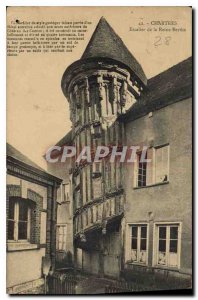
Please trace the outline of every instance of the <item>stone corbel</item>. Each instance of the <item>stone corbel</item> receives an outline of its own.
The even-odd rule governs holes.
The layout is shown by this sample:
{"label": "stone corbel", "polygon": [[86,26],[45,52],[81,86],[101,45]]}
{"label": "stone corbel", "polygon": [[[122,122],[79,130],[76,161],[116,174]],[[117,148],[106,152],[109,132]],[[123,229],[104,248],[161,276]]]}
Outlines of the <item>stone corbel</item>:
{"label": "stone corbel", "polygon": [[122,94],[121,105],[122,107],[125,106],[126,101],[127,97],[127,87],[128,89],[127,82],[125,81],[123,81],[122,90]]}
{"label": "stone corbel", "polygon": [[111,102],[113,102],[111,103],[116,102],[117,98],[116,95],[117,97],[117,77],[114,73],[112,76],[112,97]]}
{"label": "stone corbel", "polygon": [[104,97],[104,93],[103,95],[104,91],[103,79],[103,75],[100,73],[98,73],[97,80],[99,95],[99,100],[102,101]]}
{"label": "stone corbel", "polygon": [[75,84],[74,89],[75,100],[77,108],[80,108],[80,100],[79,93],[79,89],[77,85],[76,86]]}
{"label": "stone corbel", "polygon": [[89,84],[88,77],[85,77],[85,95],[87,104],[90,106],[91,102],[90,104],[89,90]]}
{"label": "stone corbel", "polygon": [[143,91],[143,87],[141,85],[138,89],[139,94],[141,94]]}
{"label": "stone corbel", "polygon": [[107,220],[104,220],[102,223],[102,233],[104,236],[107,232]]}
{"label": "stone corbel", "polygon": [[70,99],[69,105],[70,111],[70,118],[73,124],[74,121],[75,123],[75,111],[74,100],[73,102],[74,98],[73,100],[73,95],[70,91],[70,97],[69,95]]}
{"label": "stone corbel", "polygon": [[81,242],[86,242],[86,237],[83,231],[82,230],[79,234],[79,235]]}

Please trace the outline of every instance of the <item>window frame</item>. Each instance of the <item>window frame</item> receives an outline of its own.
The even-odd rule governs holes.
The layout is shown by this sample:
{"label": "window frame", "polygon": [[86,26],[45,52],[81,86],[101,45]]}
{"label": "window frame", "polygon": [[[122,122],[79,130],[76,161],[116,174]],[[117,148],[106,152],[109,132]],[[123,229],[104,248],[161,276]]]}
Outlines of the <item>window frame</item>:
{"label": "window frame", "polygon": [[[171,221],[165,222],[156,222],[154,223],[153,232],[153,251],[152,266],[156,268],[180,270],[181,258],[181,244],[182,226],[182,222],[178,221],[170,222]],[[158,251],[159,241],[159,236],[158,238],[159,228],[161,226],[166,226],[166,228],[169,227],[169,234],[170,232],[170,227],[173,226],[178,226],[178,245],[177,243],[178,265],[176,266],[169,266],[167,262],[166,265],[159,265],[157,262],[158,258],[158,254],[159,250]],[[168,247],[166,244],[166,255],[168,254],[168,259],[169,257],[170,250],[169,252],[167,252]],[[165,240],[168,245],[167,240],[170,244],[170,238]]]}
{"label": "window frame", "polygon": [[19,202],[23,202],[28,200],[26,200],[21,198],[19,199],[14,199],[14,219],[10,219],[8,214],[8,231],[9,229],[9,221],[13,221],[14,222],[14,226],[13,239],[8,239],[6,240],[10,243],[22,243],[26,242],[30,243],[30,239],[31,223],[31,209],[30,204],[29,206],[27,202],[27,210],[27,239],[19,239],[18,233],[19,231],[19,221],[20,223],[19,216]]}
{"label": "window frame", "polygon": [[[148,266],[149,247],[149,230],[150,224],[147,222],[140,222],[136,223],[132,222],[134,223],[127,223],[127,232],[126,237],[127,241],[126,246],[126,252],[125,257],[126,263],[138,265],[144,266]],[[132,247],[131,249],[132,238],[131,229],[132,231],[132,226],[137,226],[138,228],[142,226],[144,226],[147,228],[146,241],[146,262],[144,263],[142,263],[138,261],[132,261],[130,255],[131,257],[131,253]],[[137,240],[137,244],[140,246],[140,242],[141,238]],[[140,252],[140,248],[136,250]],[[140,231],[139,228],[138,231]]]}
{"label": "window frame", "polygon": [[[149,149],[152,150],[152,167],[151,165],[152,173],[152,182],[151,184],[147,184],[147,178],[148,174],[147,165],[148,164],[146,161],[146,185],[140,186],[138,186],[138,182],[139,166],[139,162],[138,157],[142,151],[140,150],[137,151],[136,155],[136,159],[134,163],[134,189],[138,189],[145,188],[157,185],[161,185],[169,183],[169,181],[170,175],[169,177],[170,171],[170,144],[168,143],[164,144],[161,144],[156,146],[148,147],[147,150],[147,160],[148,158],[148,151]],[[168,148],[168,154],[167,171],[168,169],[167,176],[167,180],[165,181],[156,181],[156,150],[167,146]]]}
{"label": "window frame", "polygon": [[70,186],[69,182],[64,182],[66,183],[61,183],[60,188],[60,204],[65,203],[71,202],[70,201]]}
{"label": "window frame", "polygon": [[[61,252],[66,251],[67,241],[67,224],[61,223],[57,224],[56,225],[56,251]],[[64,241],[61,241],[62,244],[65,243],[65,249],[59,249],[59,234],[57,234],[57,229],[61,227],[64,227],[65,229],[65,236],[64,238],[64,234],[60,234],[63,235],[64,239]]]}
{"label": "window frame", "polygon": [[[136,176],[137,176],[136,180],[136,184],[138,188],[144,187],[148,185],[146,185],[147,171],[147,162],[140,162],[142,154],[143,151],[139,151],[136,153],[137,165],[137,171]],[[140,163],[141,165],[141,176],[144,177],[145,176],[145,185],[140,185],[139,187],[139,177]],[[147,149],[145,157],[146,160],[147,158],[147,153],[148,149]],[[144,176],[143,174],[144,168],[145,170],[145,174]],[[144,178],[143,177],[143,182],[144,182]],[[142,181],[142,178],[141,179]]]}

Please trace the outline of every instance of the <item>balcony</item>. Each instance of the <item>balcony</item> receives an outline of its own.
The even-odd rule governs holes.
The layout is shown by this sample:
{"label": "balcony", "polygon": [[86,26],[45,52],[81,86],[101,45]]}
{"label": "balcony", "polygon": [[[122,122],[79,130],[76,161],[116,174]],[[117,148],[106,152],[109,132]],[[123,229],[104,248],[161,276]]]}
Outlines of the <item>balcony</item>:
{"label": "balcony", "polygon": [[95,199],[94,201],[88,203],[80,208],[75,212],[74,219],[74,238],[77,239],[86,240],[86,235],[92,232],[101,230],[104,235],[106,233],[106,229],[110,223],[120,219],[122,217],[124,210],[124,199],[123,190],[120,190],[107,195],[109,196],[104,199],[102,198]]}

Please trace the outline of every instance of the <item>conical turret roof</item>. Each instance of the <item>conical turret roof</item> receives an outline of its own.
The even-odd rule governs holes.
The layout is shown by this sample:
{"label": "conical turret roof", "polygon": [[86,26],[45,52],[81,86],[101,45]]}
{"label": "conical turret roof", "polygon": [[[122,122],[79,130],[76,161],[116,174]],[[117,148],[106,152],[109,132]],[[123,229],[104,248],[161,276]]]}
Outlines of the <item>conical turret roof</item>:
{"label": "conical turret roof", "polygon": [[108,23],[104,17],[102,17],[99,22],[86,48],[81,58],[81,59],[94,58],[110,58],[115,60],[124,64],[145,84],[147,83],[147,79],[141,66],[139,63],[127,48],[119,36],[115,32],[111,26]]}

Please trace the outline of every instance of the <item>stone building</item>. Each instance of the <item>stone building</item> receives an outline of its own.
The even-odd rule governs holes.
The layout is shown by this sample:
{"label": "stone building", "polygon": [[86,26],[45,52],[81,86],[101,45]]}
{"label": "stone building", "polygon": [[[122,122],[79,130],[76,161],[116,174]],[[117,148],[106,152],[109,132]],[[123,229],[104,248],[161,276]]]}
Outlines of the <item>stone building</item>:
{"label": "stone building", "polygon": [[[70,171],[71,165],[71,160],[67,159],[65,163],[59,161],[55,163],[49,163],[46,159],[47,165],[47,170],[52,174],[63,180],[60,186],[57,191],[57,220],[56,243],[56,268],[62,268],[71,267],[73,264],[73,204],[71,194],[72,183]],[[71,145],[71,130],[66,136],[59,141],[56,145],[57,146],[61,147],[65,145]]]}
{"label": "stone building", "polygon": [[[7,234],[7,290],[9,294],[25,293],[29,290],[36,294],[36,289],[43,285],[42,266],[43,257],[48,258],[51,262],[52,269],[55,268],[56,219],[57,213],[56,197],[57,189],[60,185],[62,180],[46,172],[20,152],[7,143]],[[40,290],[41,294],[45,291]]]}
{"label": "stone building", "polygon": [[[66,181],[70,181],[71,189],[70,195],[73,206],[73,229],[74,259],[76,266],[89,273],[118,278],[121,274],[135,272],[142,274],[155,273],[190,277],[192,272],[192,194],[191,179],[192,169],[191,151],[192,135],[191,131],[192,123],[191,119],[192,105],[192,62],[190,58],[148,80],[141,66],[104,18],[101,18],[81,58],[66,69],[62,79],[62,90],[69,103],[72,129],[66,142],[75,145],[78,154],[84,146],[91,146],[93,155],[99,145],[112,147],[119,145],[121,150],[123,145],[131,146],[136,145],[140,146],[137,154],[135,163],[123,163],[118,159],[113,163],[106,159],[99,162],[93,162],[89,163],[82,161],[75,163],[68,161],[67,170],[63,175]],[[142,163],[140,159],[144,145],[148,148],[146,156],[152,163]],[[66,170],[60,163],[59,168]]]}

